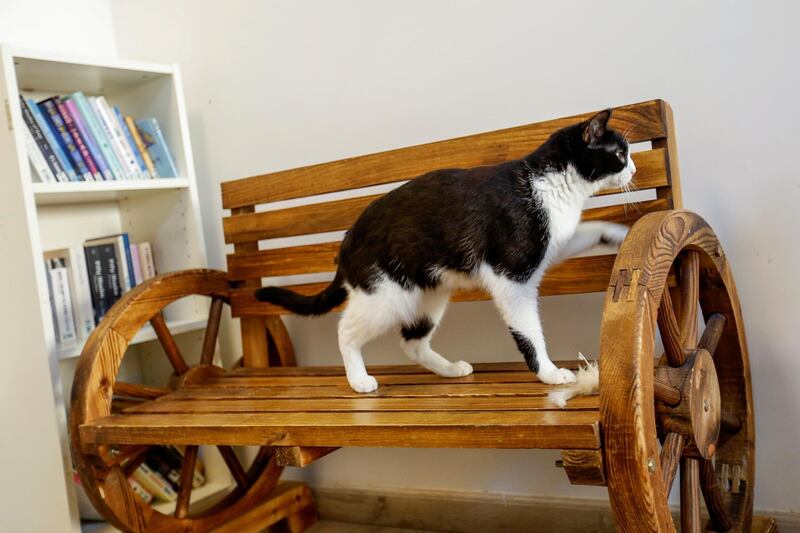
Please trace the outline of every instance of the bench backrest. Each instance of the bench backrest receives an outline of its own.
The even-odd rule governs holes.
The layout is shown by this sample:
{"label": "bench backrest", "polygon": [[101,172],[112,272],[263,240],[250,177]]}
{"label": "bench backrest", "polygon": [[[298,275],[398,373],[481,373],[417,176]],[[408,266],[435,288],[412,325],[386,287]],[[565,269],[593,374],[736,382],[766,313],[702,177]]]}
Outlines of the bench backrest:
{"label": "bench backrest", "polygon": [[[278,238],[325,233],[349,228],[365,207],[379,195],[366,193],[356,197],[275,210],[257,211],[257,206],[274,202],[403,181],[436,169],[490,165],[521,157],[534,150],[556,130],[590,117],[593,112],[580,115],[310,166],[231,181],[222,184],[222,205],[232,213],[223,219],[225,242],[234,245],[234,252],[227,257],[229,276],[242,284],[233,291],[231,306],[233,315],[255,320],[242,323],[246,335],[249,325],[284,312],[281,308],[255,301],[252,288],[261,286],[261,277],[334,272],[339,242],[259,250],[259,241]],[[633,180],[637,189],[655,189],[655,199],[641,202],[634,208],[620,204],[586,210],[583,219],[602,219],[631,224],[646,213],[680,207],[677,156],[670,108],[665,101],[655,100],[614,108],[610,127],[624,133],[631,143],[651,142],[649,149],[632,153],[637,170]],[[543,295],[603,291],[608,287],[613,255],[573,259],[551,270],[542,282],[541,291]],[[326,284],[311,283],[294,286],[297,291],[309,294],[319,292]],[[486,296],[479,293],[458,293],[453,299],[479,299]],[[619,190],[605,190],[601,194],[616,194]]]}

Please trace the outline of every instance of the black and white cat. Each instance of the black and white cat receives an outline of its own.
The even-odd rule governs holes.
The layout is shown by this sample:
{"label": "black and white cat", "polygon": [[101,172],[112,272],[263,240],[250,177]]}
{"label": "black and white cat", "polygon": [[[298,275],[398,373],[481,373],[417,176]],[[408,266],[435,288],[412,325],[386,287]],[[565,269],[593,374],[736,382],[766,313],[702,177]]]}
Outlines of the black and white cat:
{"label": "black and white cat", "polygon": [[401,328],[402,346],[409,359],[443,377],[457,377],[471,374],[472,366],[464,361],[451,362],[431,348],[431,339],[454,289],[480,287],[489,291],[530,369],[546,384],[572,383],[576,376],[568,369],[558,369],[548,357],[538,311],[538,286],[547,267],[601,243],[619,245],[627,234],[628,227],[606,222],[579,222],[585,201],[602,188],[627,186],[636,170],[624,137],[606,127],[611,111],[606,109],[589,120],[555,132],[543,145],[526,157],[494,166],[437,170],[416,178],[370,204],[343,238],[337,272],[330,286],[316,296],[303,296],[279,287],[265,287],[256,292],[258,300],[271,302],[303,315],[324,314],[347,299],[347,306],[339,322],[338,338],[349,384],[356,392],[375,392],[378,382],[368,374],[360,351],[366,343],[393,328]]}

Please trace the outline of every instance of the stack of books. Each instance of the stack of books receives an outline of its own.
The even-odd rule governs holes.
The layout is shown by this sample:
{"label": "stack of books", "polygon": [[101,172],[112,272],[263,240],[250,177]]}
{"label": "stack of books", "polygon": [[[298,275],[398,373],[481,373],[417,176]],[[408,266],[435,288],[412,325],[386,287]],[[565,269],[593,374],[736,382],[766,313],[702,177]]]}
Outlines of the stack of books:
{"label": "stack of books", "polygon": [[[154,446],[146,452],[144,459],[127,480],[137,495],[147,503],[151,503],[154,499],[162,501],[175,501],[180,487],[179,482],[184,459],[181,451],[172,446]],[[195,464],[195,469],[191,488],[197,488],[205,484],[205,479],[202,460],[198,457]]]}
{"label": "stack of books", "polygon": [[42,182],[61,182],[146,179],[177,177],[177,169],[157,120],[153,118],[134,119],[130,116],[124,116],[118,107],[111,107],[103,96],[96,97],[77,92],[63,97],[56,96],[37,102],[20,96],[20,104],[26,127],[24,132],[29,160]]}
{"label": "stack of books", "polygon": [[58,344],[65,344],[86,338],[115,302],[126,292],[156,274],[150,242],[130,243],[127,232],[117,235],[87,240],[83,246],[47,251],[44,255],[56,340]]}

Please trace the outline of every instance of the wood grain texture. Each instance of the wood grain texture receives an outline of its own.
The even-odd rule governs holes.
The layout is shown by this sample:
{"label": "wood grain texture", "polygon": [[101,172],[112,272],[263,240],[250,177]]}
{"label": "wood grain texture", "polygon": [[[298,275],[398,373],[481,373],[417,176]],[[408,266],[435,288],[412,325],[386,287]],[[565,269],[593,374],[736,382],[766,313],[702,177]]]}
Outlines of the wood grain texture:
{"label": "wood grain texture", "polygon": [[222,310],[224,302],[218,298],[213,298],[211,304],[201,352],[201,364],[206,365],[211,365],[213,361],[220,324]]}
{"label": "wood grain texture", "polygon": [[[251,242],[266,239],[320,233],[348,229],[368,205],[384,195],[378,194],[318,203],[296,207],[237,215],[223,218],[223,227],[226,244]],[[666,186],[668,182],[666,171],[665,151],[660,149],[631,154],[637,170],[632,181],[632,188],[643,190]],[[621,189],[606,189],[596,195],[600,196],[621,193]],[[664,208],[667,208],[667,201],[663,199]],[[624,222],[620,216],[617,221]]]}
{"label": "wood grain texture", "polygon": [[576,485],[582,485],[605,486],[606,482],[602,453],[600,450],[562,450],[562,460],[565,471],[571,484]]}
{"label": "wood grain texture", "polygon": [[303,467],[307,466],[313,463],[317,460],[339,449],[335,447],[312,447],[284,446],[275,448],[276,463],[282,466]]}
{"label": "wood grain texture", "polygon": [[709,460],[700,460],[700,485],[703,496],[710,518],[710,528],[719,532],[728,532],[733,526],[724,501],[714,464]]}
{"label": "wood grain texture", "polygon": [[190,498],[193,486],[193,479],[199,448],[195,445],[191,445],[186,447],[184,454],[184,461],[180,472],[178,493],[174,515],[177,518],[185,518],[188,513]]}
{"label": "wood grain texture", "polygon": [[668,433],[665,437],[660,456],[660,463],[662,475],[662,481],[665,494],[669,495],[680,463],[680,459],[684,448],[685,441],[683,437],[680,433]]}
{"label": "wood grain texture", "polygon": [[[222,184],[223,208],[227,209],[319,194],[405,180],[440,168],[465,168],[498,163],[521,157],[533,151],[555,131],[591,117],[594,113],[583,114],[528,125],[410,147],[226,182]],[[622,132],[630,127],[627,136],[631,142],[637,142],[665,138],[667,131],[662,100],[646,102],[615,108],[609,126]]]}
{"label": "wood grain texture", "polygon": [[699,460],[691,457],[684,457],[681,461],[681,489],[680,493],[681,505],[681,533],[701,533],[702,529],[701,521],[700,504]]}
{"label": "wood grain texture", "polygon": [[174,339],[169,330],[163,315],[160,311],[151,318],[150,323],[157,335],[158,339],[162,346],[166,355],[174,369],[176,375],[181,375],[190,369],[184,359],[177,344]]}
{"label": "wood grain texture", "polygon": [[677,321],[671,295],[669,291],[663,291],[662,295],[662,299],[658,309],[658,313],[657,322],[664,347],[667,360],[672,367],[679,367],[685,363],[685,356],[680,327]]}

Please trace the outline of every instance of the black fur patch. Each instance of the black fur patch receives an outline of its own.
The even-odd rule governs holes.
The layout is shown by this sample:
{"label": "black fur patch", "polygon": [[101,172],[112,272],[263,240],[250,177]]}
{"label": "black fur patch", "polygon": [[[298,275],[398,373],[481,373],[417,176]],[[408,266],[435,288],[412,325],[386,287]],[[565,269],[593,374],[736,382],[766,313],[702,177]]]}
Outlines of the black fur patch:
{"label": "black fur patch", "polygon": [[536,355],[536,350],[528,338],[510,327],[509,330],[516,343],[519,350],[524,356],[526,362],[530,369],[534,373],[538,373],[539,367],[538,361]]}
{"label": "black fur patch", "polygon": [[430,333],[434,326],[431,320],[427,317],[420,317],[417,321],[410,325],[404,325],[401,330],[401,334],[405,340],[411,340],[424,338],[426,336]]}

